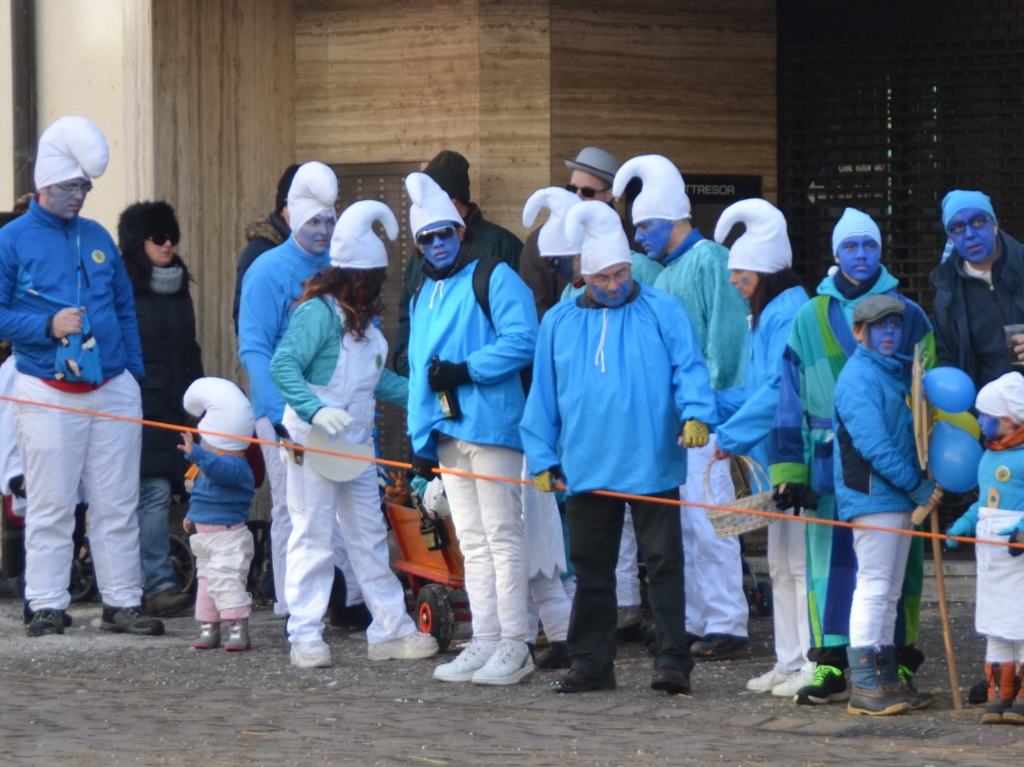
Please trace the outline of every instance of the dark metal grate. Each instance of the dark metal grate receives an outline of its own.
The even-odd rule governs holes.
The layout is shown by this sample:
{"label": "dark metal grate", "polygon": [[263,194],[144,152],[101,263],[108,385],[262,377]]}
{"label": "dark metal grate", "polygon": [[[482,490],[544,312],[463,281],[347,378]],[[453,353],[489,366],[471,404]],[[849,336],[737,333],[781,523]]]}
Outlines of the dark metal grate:
{"label": "dark metal grate", "polygon": [[842,0],[780,0],[778,6],[779,202],[788,219],[797,270],[813,288],[831,263],[831,228],[848,205],[871,213],[883,232],[883,262],[901,281],[903,292],[929,309],[932,300],[928,273],[937,264],[946,242],[940,219],[940,199],[952,188],[981,189],[991,196],[1001,226],[1019,238],[1024,235],[1024,5],[1017,0],[975,0],[969,4],[951,0]]}

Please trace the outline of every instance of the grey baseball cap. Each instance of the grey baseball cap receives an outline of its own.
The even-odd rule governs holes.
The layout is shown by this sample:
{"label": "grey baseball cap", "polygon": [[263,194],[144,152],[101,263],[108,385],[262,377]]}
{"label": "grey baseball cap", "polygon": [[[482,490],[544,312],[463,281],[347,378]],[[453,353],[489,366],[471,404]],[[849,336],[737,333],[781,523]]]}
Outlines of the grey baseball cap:
{"label": "grey baseball cap", "polygon": [[605,180],[611,185],[620,164],[613,155],[606,151],[596,147],[585,147],[579,152],[574,160],[564,160],[566,167],[587,172]]}
{"label": "grey baseball cap", "polygon": [[888,295],[875,295],[864,299],[856,305],[853,318],[855,324],[864,323],[871,324],[891,314],[896,314],[903,316],[905,312],[905,306],[902,301]]}

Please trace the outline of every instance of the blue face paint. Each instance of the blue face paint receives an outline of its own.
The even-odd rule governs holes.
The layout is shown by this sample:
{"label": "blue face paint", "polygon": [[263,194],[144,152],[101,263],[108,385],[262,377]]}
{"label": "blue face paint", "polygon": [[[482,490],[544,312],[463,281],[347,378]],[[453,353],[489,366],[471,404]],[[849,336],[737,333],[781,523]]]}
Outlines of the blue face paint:
{"label": "blue face paint", "polygon": [[1000,419],[996,417],[983,413],[979,413],[978,418],[978,422],[980,429],[985,441],[992,441],[998,438],[998,434],[1000,426]]}
{"label": "blue face paint", "polygon": [[462,245],[458,235],[459,225],[454,222],[435,222],[420,230],[416,235],[416,240],[425,258],[437,269],[444,269],[450,267],[455,261]]}
{"label": "blue face paint", "polygon": [[900,344],[902,333],[902,317],[897,314],[891,314],[868,326],[868,341],[871,349],[886,357],[891,357],[896,351]]}
{"label": "blue face paint", "polygon": [[841,240],[836,255],[838,259],[840,268],[846,277],[852,279],[858,284],[874,276],[879,267],[881,252],[880,244],[872,237],[865,235],[854,235]]}
{"label": "blue face paint", "polygon": [[613,289],[600,288],[592,284],[588,285],[591,291],[594,299],[599,303],[610,308],[614,308],[620,306],[626,302],[633,288],[633,281],[631,277]]}
{"label": "blue face paint", "polygon": [[315,256],[323,255],[328,250],[335,223],[335,216],[327,212],[322,212],[304,223],[294,234],[295,240],[304,251]]}
{"label": "blue face paint", "polygon": [[947,232],[957,252],[967,261],[975,264],[983,262],[991,256],[994,251],[997,236],[996,225],[989,212],[978,209],[969,208],[957,212],[947,224]]}
{"label": "blue face paint", "polygon": [[40,197],[40,203],[52,213],[64,219],[70,220],[78,216],[88,193],[92,188],[92,183],[86,178],[77,178],[47,186],[45,192]]}
{"label": "blue face paint", "polygon": [[663,219],[648,219],[638,223],[634,239],[643,249],[648,257],[659,262],[666,255],[665,251],[669,241],[674,224],[674,222]]}

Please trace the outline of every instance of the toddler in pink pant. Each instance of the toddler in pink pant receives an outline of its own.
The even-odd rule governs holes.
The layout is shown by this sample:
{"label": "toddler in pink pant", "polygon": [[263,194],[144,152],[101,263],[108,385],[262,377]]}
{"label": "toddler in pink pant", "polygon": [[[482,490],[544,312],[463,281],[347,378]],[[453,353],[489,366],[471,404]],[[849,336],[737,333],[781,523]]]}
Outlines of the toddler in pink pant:
{"label": "toddler in pink pant", "polygon": [[254,492],[254,474],[243,454],[248,442],[240,436],[253,434],[254,418],[250,403],[234,383],[218,378],[202,378],[193,383],[184,395],[185,409],[193,415],[204,415],[198,425],[205,447],[195,443],[191,433],[182,433],[183,444],[178,447],[192,465],[185,478],[194,480],[185,525],[186,532],[193,532],[190,543],[197,562],[198,586],[195,614],[201,624],[200,635],[194,646],[201,650],[221,647],[221,623],[228,622],[229,635],[223,647],[230,652],[251,650],[248,621],[251,610],[251,598],[246,589],[247,576],[254,552],[252,536],[246,525]]}

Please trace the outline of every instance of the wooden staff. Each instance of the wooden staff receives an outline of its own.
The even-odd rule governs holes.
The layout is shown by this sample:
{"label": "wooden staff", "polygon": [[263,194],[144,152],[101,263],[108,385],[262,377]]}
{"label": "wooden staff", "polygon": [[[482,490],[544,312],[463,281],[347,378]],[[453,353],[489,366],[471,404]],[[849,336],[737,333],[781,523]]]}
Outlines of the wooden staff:
{"label": "wooden staff", "polygon": [[[942,563],[941,539],[937,537],[932,537],[932,545],[936,584],[947,664],[952,692],[954,708],[959,710],[963,708],[963,700],[961,694],[952,635],[949,619],[947,600]],[[930,503],[915,510],[912,516],[913,525],[921,524],[927,515],[930,519],[931,532],[937,536],[941,534],[936,504]]]}

